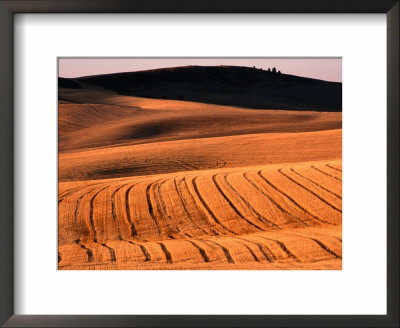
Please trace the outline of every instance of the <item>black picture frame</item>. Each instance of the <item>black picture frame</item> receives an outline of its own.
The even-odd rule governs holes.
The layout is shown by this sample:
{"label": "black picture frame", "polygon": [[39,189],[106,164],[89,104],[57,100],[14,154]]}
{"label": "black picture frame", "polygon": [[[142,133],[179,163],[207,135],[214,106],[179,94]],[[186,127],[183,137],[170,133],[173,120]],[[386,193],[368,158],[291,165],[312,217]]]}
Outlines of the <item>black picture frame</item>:
{"label": "black picture frame", "polygon": [[[167,326],[184,327],[357,327],[399,327],[399,151],[399,7],[399,0],[209,0],[83,0],[0,0],[0,167],[0,324],[6,327],[163,327]],[[109,315],[14,315],[13,222],[14,195],[14,168],[13,156],[14,152],[13,103],[13,20],[16,13],[385,13],[387,18],[387,315],[288,315],[261,315],[241,316],[217,315],[210,316],[148,315],[117,316]]]}

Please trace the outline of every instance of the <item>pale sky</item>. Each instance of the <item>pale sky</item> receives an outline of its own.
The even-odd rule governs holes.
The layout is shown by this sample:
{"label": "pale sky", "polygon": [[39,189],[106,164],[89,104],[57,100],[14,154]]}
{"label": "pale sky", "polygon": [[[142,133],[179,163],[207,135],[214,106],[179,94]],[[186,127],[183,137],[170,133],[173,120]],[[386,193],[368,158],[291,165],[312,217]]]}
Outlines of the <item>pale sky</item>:
{"label": "pale sky", "polygon": [[275,67],[283,73],[288,74],[314,78],[329,81],[342,82],[342,62],[341,58],[229,58],[59,58],[59,77],[76,77],[111,73],[122,72],[128,72],[170,67],[193,65],[208,66],[229,65],[255,67],[266,69]]}

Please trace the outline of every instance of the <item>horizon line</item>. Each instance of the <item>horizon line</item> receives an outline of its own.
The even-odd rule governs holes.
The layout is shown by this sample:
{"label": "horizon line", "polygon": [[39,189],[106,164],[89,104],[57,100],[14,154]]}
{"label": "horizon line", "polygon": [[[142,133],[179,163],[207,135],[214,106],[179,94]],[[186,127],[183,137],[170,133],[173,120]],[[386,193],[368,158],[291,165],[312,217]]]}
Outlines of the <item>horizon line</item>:
{"label": "horizon line", "polygon": [[[120,74],[132,73],[147,72],[160,70],[167,69],[177,68],[194,67],[240,67],[252,69],[256,69],[268,72],[268,69],[276,68],[277,71],[280,71],[278,67],[274,66],[268,67],[267,69],[254,66],[230,65],[200,65],[195,65],[170,66],[140,70],[119,71],[105,73],[93,74],[89,75],[69,76],[64,76],[58,75],[59,78],[73,79],[86,78],[98,76],[103,76],[107,75]],[[280,74],[285,75],[293,76],[303,78],[317,80],[327,82],[338,83],[342,83],[342,81],[338,81],[326,80],[318,78],[308,76],[291,74],[290,73],[280,72]],[[62,59],[64,58],[59,58]]]}

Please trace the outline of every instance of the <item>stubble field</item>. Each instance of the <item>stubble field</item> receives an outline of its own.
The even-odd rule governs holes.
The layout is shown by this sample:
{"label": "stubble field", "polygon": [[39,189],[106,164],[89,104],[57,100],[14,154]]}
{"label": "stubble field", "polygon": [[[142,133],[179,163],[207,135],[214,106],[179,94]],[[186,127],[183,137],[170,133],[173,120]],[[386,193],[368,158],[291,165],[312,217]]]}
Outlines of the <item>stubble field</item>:
{"label": "stubble field", "polygon": [[255,110],[182,101],[149,99],[116,95],[110,92],[60,89],[59,116],[59,190],[58,259],[59,269],[68,270],[101,269],[202,269],[278,269],[342,269],[342,206],[341,113],[288,111],[284,110]]}

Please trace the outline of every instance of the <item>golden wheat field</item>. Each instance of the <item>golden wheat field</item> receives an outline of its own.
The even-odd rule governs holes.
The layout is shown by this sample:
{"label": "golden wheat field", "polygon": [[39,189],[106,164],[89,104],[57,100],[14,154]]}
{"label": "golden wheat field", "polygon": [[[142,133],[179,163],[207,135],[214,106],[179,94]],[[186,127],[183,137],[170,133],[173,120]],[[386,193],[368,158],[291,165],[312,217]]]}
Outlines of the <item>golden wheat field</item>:
{"label": "golden wheat field", "polygon": [[341,210],[340,161],[302,163],[295,165],[276,165],[230,169],[219,169],[102,180],[60,183],[59,209],[60,213],[59,238],[59,266],[63,269],[215,269],[235,268],[240,269],[339,269],[341,264]]}
{"label": "golden wheat field", "polygon": [[[87,149],[60,153],[59,214],[59,269],[341,269],[341,235],[341,129],[331,130],[308,132],[250,134],[233,136],[190,139]],[[113,173],[121,177],[104,179]],[[82,181],[68,181],[71,176]],[[160,174],[148,174],[154,169]]]}
{"label": "golden wheat field", "polygon": [[214,270],[240,269],[245,270],[341,270],[342,264],[342,144],[341,112],[327,112],[262,109],[258,110],[185,101],[153,99],[118,95],[108,90],[77,90],[59,88],[59,117],[58,268],[62,270]]}

